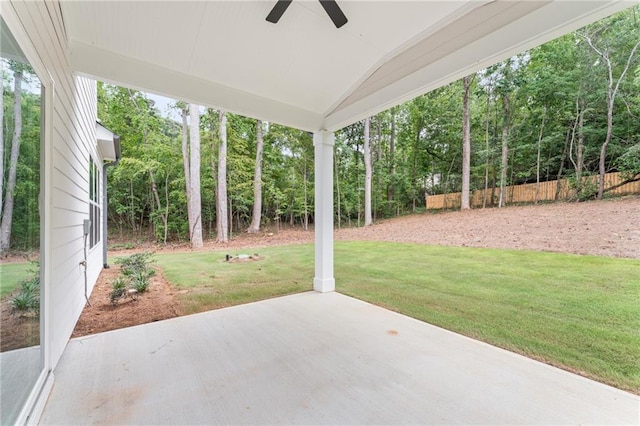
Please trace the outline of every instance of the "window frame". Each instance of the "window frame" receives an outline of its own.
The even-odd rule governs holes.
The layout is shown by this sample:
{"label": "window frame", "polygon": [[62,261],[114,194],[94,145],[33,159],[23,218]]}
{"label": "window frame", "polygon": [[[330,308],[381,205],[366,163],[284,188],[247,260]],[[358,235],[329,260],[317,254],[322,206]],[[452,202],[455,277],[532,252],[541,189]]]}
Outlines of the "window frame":
{"label": "window frame", "polygon": [[101,172],[100,168],[95,160],[93,155],[90,155],[89,168],[89,219],[91,222],[88,237],[90,250],[100,244],[101,240],[101,230],[102,206],[100,194],[101,182]]}

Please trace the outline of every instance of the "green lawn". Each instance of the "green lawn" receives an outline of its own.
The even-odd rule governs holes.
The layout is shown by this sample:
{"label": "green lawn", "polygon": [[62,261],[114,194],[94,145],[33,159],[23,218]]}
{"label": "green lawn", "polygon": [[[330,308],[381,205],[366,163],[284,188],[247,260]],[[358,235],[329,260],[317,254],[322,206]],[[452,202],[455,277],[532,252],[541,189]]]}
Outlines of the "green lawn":
{"label": "green lawn", "polygon": [[14,290],[22,280],[30,276],[29,269],[30,271],[31,265],[27,262],[23,263],[16,263],[0,264],[0,298],[4,298],[8,294],[14,291]]}
{"label": "green lawn", "polygon": [[[337,291],[472,337],[572,370],[623,389],[640,393],[640,261],[539,252],[428,246],[412,244],[365,242],[336,242],[335,254]],[[256,249],[264,260],[247,263],[226,263],[223,252],[167,254],[157,254],[158,263],[163,269],[167,279],[180,288],[189,288],[190,292],[181,296],[187,313],[253,301],[312,289],[313,247],[308,244]]]}
{"label": "green lawn", "polygon": [[231,251],[227,253],[234,255],[241,253],[252,254],[257,251],[262,261],[233,263],[224,261],[226,252],[164,254],[156,255],[158,265],[162,267],[166,278],[176,286],[190,289],[190,293],[181,297],[186,314],[207,310],[305,291],[312,290],[312,280],[314,272],[312,246],[283,246],[266,249]]}

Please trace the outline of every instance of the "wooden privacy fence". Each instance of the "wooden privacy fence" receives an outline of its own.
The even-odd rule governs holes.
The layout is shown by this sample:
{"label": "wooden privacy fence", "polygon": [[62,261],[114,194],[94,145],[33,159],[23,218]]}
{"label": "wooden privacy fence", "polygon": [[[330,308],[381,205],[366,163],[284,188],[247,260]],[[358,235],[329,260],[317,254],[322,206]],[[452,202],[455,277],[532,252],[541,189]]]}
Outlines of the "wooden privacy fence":
{"label": "wooden privacy fence", "polygon": [[[537,184],[527,184],[506,186],[506,204],[521,203],[532,203],[536,201],[536,191],[538,201],[551,201],[572,199],[576,196],[576,190],[569,183],[568,179],[562,179],[555,181],[541,182],[536,190]],[[461,193],[456,193],[432,195],[426,197],[426,209],[459,209],[461,204]],[[635,194],[640,193],[640,181],[635,181],[618,187],[607,192],[614,195]],[[624,181],[620,172],[605,174],[605,190]],[[474,191],[470,196],[471,207],[482,207],[484,198],[484,189]],[[498,205],[499,188],[488,188],[486,206]],[[598,174],[582,178],[583,188],[597,188],[598,180]]]}

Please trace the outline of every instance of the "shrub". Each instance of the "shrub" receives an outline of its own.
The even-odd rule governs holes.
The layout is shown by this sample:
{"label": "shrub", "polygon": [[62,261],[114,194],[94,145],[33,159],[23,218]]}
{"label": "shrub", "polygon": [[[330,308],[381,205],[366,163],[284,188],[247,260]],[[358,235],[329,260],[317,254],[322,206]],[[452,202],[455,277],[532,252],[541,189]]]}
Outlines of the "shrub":
{"label": "shrub", "polygon": [[113,280],[112,285],[112,290],[110,294],[110,300],[112,304],[116,304],[118,300],[126,296],[128,292],[128,280],[123,276],[119,276]]}
{"label": "shrub", "polygon": [[148,289],[149,283],[149,279],[150,275],[144,271],[139,271],[131,275],[132,284],[132,288],[133,288],[139,293],[145,293]]}
{"label": "shrub", "polygon": [[155,274],[155,270],[148,265],[154,261],[152,258],[153,253],[146,252],[138,253],[129,256],[117,259],[115,263],[121,265],[122,274],[113,281],[113,289],[110,295],[111,303],[116,304],[118,300],[127,296],[130,289],[135,289],[137,294],[140,294],[148,291],[149,283],[149,278]]}
{"label": "shrub", "polygon": [[151,276],[156,272],[148,265],[153,262],[153,253],[145,251],[146,252],[138,253],[118,259],[114,262],[121,265],[122,273],[127,276],[130,276],[142,272],[146,273],[149,278]]}
{"label": "shrub", "polygon": [[13,310],[18,311],[23,311],[23,312],[32,310],[39,314],[40,277],[39,264],[38,262],[32,262],[33,267],[29,271],[31,272],[31,276],[20,282],[20,292],[13,297],[11,301]]}
{"label": "shrub", "polygon": [[12,298],[12,306],[14,310],[19,311],[26,311],[30,310],[39,305],[37,300],[34,295],[30,293],[26,293],[22,291]]}

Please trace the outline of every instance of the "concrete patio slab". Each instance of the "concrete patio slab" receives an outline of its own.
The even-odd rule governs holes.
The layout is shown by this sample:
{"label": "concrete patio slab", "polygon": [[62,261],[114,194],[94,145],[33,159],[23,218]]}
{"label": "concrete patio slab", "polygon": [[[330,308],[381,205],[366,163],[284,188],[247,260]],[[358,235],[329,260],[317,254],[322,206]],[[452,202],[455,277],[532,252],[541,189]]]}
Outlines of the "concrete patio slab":
{"label": "concrete patio slab", "polygon": [[193,315],[71,340],[56,370],[54,386],[40,422],[44,425],[65,424],[639,424],[640,399],[636,396],[544,364],[337,293],[304,293],[295,295]]}

